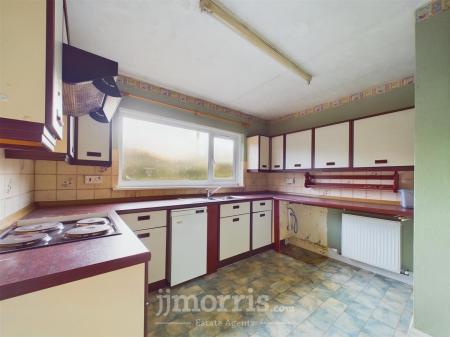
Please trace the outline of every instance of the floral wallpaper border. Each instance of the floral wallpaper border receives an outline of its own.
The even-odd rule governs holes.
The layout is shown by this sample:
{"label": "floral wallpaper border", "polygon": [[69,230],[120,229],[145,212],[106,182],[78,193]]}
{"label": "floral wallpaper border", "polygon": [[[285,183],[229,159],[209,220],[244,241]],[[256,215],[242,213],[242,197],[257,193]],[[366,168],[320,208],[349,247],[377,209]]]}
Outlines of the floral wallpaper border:
{"label": "floral wallpaper border", "polygon": [[395,89],[409,85],[414,83],[414,76],[409,76],[402,79],[397,80],[389,82],[385,84],[374,86],[353,94],[341,97],[337,99],[313,106],[294,113],[293,113],[276,118],[272,120],[283,120],[292,118],[301,117],[306,115],[341,106],[361,99],[386,93]]}
{"label": "floral wallpaper border", "polygon": [[204,108],[209,110],[218,112],[223,113],[228,113],[247,120],[263,120],[263,119],[232,109],[201,99],[161,87],[142,81],[123,75],[118,75],[117,82],[134,88],[143,90],[148,91],[161,96],[165,96],[175,100],[177,100],[184,104],[190,104]]}
{"label": "floral wallpaper border", "polygon": [[420,8],[416,10],[416,22],[420,22],[430,18],[431,17],[450,9],[450,0],[434,0],[432,1]]}

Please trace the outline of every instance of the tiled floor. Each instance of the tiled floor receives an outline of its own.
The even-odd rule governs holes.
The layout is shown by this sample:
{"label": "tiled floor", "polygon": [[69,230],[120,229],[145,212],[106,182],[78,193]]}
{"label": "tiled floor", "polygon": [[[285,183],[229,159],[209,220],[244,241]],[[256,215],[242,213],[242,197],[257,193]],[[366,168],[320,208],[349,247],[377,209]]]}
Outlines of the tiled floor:
{"label": "tiled floor", "polygon": [[[266,337],[270,336],[341,337],[355,336],[362,337],[406,337],[412,313],[412,288],[402,283],[332,260],[305,253],[296,248],[289,248],[286,252],[289,256],[270,251],[239,262],[221,269],[217,273],[197,279],[170,290],[170,295],[195,295],[201,306],[202,300],[206,306],[204,309],[211,310],[221,295],[242,295],[246,296],[239,306],[234,306],[234,302],[227,300],[221,308],[226,311],[177,312],[171,311],[166,315],[157,315],[160,307],[158,293],[151,293],[151,302],[148,313],[148,336],[166,337],[185,336],[251,336]],[[251,305],[251,300],[254,305],[260,295],[268,296],[267,307]],[[191,297],[190,307],[194,307],[194,301]],[[262,310],[248,311],[248,307]],[[232,311],[237,308],[242,311]]]}

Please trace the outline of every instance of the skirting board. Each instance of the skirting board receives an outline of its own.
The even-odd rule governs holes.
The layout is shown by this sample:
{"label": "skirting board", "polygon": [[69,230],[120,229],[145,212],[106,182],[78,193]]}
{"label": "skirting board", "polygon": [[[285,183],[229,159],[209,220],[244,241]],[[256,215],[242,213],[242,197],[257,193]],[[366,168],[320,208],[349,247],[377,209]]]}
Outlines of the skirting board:
{"label": "skirting board", "polygon": [[413,276],[412,272],[408,277],[407,275],[399,274],[388,271],[372,266],[347,258],[339,254],[333,249],[329,248],[327,249],[324,247],[306,241],[291,237],[286,240],[288,243],[313,252],[345,263],[359,268],[364,269],[369,271],[404,283],[413,286]]}
{"label": "skirting board", "polygon": [[408,333],[408,337],[432,337],[432,336],[425,333],[419,330],[414,328],[414,317],[411,321]]}

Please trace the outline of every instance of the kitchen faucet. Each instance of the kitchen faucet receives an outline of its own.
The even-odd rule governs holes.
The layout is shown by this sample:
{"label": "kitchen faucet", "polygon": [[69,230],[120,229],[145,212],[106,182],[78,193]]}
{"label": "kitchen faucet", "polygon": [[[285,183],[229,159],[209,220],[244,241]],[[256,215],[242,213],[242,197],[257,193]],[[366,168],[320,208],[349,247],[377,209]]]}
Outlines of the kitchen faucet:
{"label": "kitchen faucet", "polygon": [[206,198],[208,199],[212,199],[213,194],[215,194],[218,190],[222,188],[222,186],[220,186],[216,187],[216,188],[212,190],[208,189],[206,189]]}

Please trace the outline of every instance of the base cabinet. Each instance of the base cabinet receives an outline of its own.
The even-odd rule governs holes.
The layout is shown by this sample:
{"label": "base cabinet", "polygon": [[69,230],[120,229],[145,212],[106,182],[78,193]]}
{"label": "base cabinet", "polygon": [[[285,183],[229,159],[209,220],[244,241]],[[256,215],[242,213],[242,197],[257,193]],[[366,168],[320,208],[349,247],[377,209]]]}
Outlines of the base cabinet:
{"label": "base cabinet", "polygon": [[124,268],[87,278],[0,301],[0,337],[22,337],[26,336],[41,337],[78,337],[82,336],[135,337],[141,337],[145,335],[144,331],[145,313],[145,287],[144,281],[145,265],[144,263]]}
{"label": "base cabinet", "polygon": [[148,264],[148,282],[149,284],[166,279],[166,227],[159,227],[161,228],[156,228],[145,230],[136,231],[135,233],[138,237],[151,253],[151,259]]}
{"label": "base cabinet", "polygon": [[250,251],[250,214],[243,214],[230,217],[220,218],[220,252],[219,257],[220,261]]}
{"label": "base cabinet", "polygon": [[252,250],[257,249],[271,244],[272,240],[272,215],[271,211],[265,211],[263,212],[256,212],[252,214]]}

